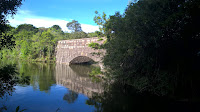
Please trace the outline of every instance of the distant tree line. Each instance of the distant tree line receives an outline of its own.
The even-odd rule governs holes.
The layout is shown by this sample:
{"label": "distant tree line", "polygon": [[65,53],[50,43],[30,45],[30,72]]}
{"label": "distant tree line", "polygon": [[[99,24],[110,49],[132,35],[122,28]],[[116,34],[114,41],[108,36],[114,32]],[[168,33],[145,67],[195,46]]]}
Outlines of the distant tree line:
{"label": "distant tree line", "polygon": [[62,31],[61,27],[57,25],[53,25],[53,26],[49,28],[45,28],[43,27],[37,28],[34,26],[30,24],[22,24],[15,28],[8,25],[6,26],[8,27],[6,31],[5,31],[3,35],[9,35],[13,37],[14,38],[10,38],[9,42],[5,42],[5,44],[13,44],[13,46],[12,50],[8,49],[8,47],[2,49],[0,53],[0,57],[3,58],[18,58],[28,60],[40,61],[55,60],[55,50],[57,43],[58,40],[71,39],[87,38],[92,37],[99,37],[104,35],[101,32],[97,31],[93,33],[86,33],[82,31],[81,26],[78,22],[78,21],[73,20],[73,21],[68,23],[67,26],[72,32],[70,33],[66,33]]}

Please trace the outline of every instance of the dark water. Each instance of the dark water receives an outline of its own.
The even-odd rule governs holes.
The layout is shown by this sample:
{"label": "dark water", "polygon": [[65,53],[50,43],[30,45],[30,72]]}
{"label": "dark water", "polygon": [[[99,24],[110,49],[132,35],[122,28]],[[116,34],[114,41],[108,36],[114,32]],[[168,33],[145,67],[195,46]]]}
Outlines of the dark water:
{"label": "dark water", "polygon": [[[103,82],[96,79],[92,78],[88,75],[91,71],[92,66],[80,65],[76,65],[70,66],[59,64],[34,63],[18,62],[10,61],[12,62],[4,61],[5,62],[0,62],[1,66],[13,64],[17,67],[20,80],[15,87],[10,86],[7,91],[13,90],[10,95],[6,93],[4,95],[0,100],[0,111],[10,112],[14,112],[19,105],[20,110],[26,109],[25,112],[150,112],[148,111],[157,112],[200,112],[200,100],[199,96],[198,91],[196,96],[198,96],[191,99],[187,98],[174,98],[174,96],[167,96],[169,97],[152,95],[147,93],[140,93],[132,88],[127,87],[118,85],[114,83],[111,85],[107,84],[104,80]],[[0,91],[0,96],[3,92]],[[0,84],[0,90],[2,86]],[[199,86],[198,84],[195,86]]]}
{"label": "dark water", "polygon": [[18,84],[14,87],[15,89],[11,96],[9,95],[4,95],[4,97],[0,99],[0,108],[5,106],[8,112],[15,112],[16,107],[20,106],[20,110],[27,109],[25,112],[57,112],[55,111],[62,112],[91,112],[96,110],[94,105],[90,105],[86,104],[87,100],[92,97],[92,93],[100,93],[103,91],[101,82],[98,83],[92,80],[88,75],[91,70],[91,66],[84,66],[79,65],[69,66],[58,64],[31,63],[18,63],[17,65],[18,71],[20,75],[28,76],[30,79],[28,83],[24,84]]}

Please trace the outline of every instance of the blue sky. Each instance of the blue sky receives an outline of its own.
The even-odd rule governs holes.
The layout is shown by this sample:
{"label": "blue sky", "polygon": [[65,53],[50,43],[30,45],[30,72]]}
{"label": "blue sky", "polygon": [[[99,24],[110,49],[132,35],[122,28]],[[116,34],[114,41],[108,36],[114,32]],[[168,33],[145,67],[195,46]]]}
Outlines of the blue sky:
{"label": "blue sky", "polygon": [[93,20],[95,13],[96,9],[101,15],[103,11],[104,12],[109,16],[110,15],[114,15],[116,11],[118,11],[122,14],[123,14],[130,0],[25,0],[25,2],[23,2],[23,4],[19,9],[17,13],[14,17],[14,20],[13,18],[9,18],[10,24],[15,27],[20,24],[26,23],[28,24],[32,24],[37,27],[50,27],[55,24],[60,25],[63,30],[65,31],[69,31],[66,26],[66,24],[74,19],[78,21],[82,26],[83,31],[88,32],[92,32],[98,30],[98,26],[96,24]]}

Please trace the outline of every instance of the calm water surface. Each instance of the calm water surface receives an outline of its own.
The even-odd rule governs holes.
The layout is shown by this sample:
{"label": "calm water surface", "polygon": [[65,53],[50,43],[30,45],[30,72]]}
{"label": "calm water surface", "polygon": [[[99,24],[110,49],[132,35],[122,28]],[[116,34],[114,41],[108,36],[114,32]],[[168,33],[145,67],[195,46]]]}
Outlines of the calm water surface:
{"label": "calm water surface", "polygon": [[[180,100],[174,100],[160,96],[156,96],[149,94],[143,93],[142,95],[133,89],[128,87],[122,87],[117,84],[112,84],[112,86],[105,83],[99,82],[95,79],[91,79],[88,75],[91,71],[92,66],[74,65],[70,66],[59,64],[32,63],[26,63],[18,62],[16,66],[17,66],[19,74],[22,80],[21,83],[14,87],[16,89],[12,92],[12,96],[8,95],[4,95],[4,97],[0,99],[0,112],[4,106],[8,109],[7,110],[3,109],[3,111],[10,112],[15,112],[16,108],[20,105],[20,110],[27,109],[25,112],[150,112],[148,111],[157,112],[199,112],[200,102],[191,102],[186,99]],[[0,67],[5,63],[0,62]],[[27,81],[26,77],[31,79]]]}
{"label": "calm water surface", "polygon": [[57,112],[55,111],[62,112],[91,112],[96,110],[94,105],[88,105],[86,101],[93,97],[92,96],[93,93],[100,93],[103,91],[101,82],[98,83],[92,80],[88,75],[91,70],[91,66],[84,66],[78,65],[70,66],[58,64],[52,64],[32,63],[18,63],[17,66],[19,70],[20,75],[29,76],[30,78],[30,84],[19,84],[15,86],[15,90],[12,94],[12,96],[7,95],[0,99],[0,107],[6,106],[9,112],[15,112],[16,107],[20,105],[20,109],[28,109],[24,112]]}

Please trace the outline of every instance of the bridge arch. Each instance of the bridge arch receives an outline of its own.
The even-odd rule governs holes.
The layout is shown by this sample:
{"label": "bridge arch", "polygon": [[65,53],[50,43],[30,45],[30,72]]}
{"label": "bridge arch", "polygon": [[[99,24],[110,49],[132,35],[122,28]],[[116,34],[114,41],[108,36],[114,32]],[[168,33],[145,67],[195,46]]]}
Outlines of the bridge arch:
{"label": "bridge arch", "polygon": [[93,63],[94,61],[94,60],[86,56],[78,56],[76,57],[69,62],[69,64],[82,64]]}

